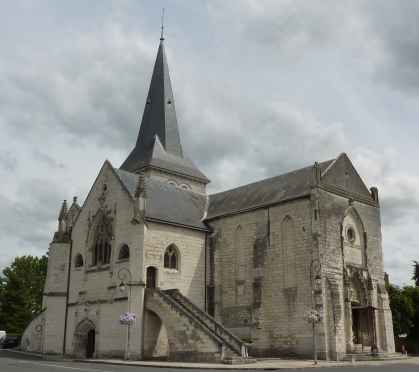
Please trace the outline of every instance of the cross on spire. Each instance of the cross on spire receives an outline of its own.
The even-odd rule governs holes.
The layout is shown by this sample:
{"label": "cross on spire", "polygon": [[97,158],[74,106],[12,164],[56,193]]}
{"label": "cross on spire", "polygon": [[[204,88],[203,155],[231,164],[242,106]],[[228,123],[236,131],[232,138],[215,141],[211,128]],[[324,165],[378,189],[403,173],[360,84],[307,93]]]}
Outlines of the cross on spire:
{"label": "cross on spire", "polygon": [[164,8],[162,8],[161,23],[161,35],[160,40],[164,40]]}

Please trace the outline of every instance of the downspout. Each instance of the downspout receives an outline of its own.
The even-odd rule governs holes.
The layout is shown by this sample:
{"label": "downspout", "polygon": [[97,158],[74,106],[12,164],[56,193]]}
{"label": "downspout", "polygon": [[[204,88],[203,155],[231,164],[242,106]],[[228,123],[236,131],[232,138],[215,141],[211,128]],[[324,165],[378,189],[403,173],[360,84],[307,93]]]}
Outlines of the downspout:
{"label": "downspout", "polygon": [[208,312],[207,303],[207,237],[207,233],[205,233],[204,252],[205,250],[204,271],[204,306],[205,312]]}
{"label": "downspout", "polygon": [[65,313],[64,324],[64,332],[63,347],[62,354],[65,355],[66,345],[66,339],[67,329],[68,317],[69,297],[70,282],[71,270],[71,266],[72,250],[73,246],[72,231],[72,227],[71,227],[69,232],[70,238],[70,246],[68,264],[67,280],[66,299]]}

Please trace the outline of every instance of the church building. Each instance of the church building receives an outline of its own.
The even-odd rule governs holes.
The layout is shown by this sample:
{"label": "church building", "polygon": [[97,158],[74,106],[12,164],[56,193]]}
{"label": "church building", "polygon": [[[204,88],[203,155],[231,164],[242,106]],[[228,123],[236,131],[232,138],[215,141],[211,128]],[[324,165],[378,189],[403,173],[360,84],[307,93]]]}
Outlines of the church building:
{"label": "church building", "polygon": [[29,324],[22,338],[22,349],[50,354],[63,354],[80,358],[123,358],[141,360],[157,358],[173,361],[229,361],[251,357],[295,356],[312,357],[315,343],[320,359],[341,360],[352,354],[394,353],[394,341],[391,312],[384,279],[379,197],[377,188],[368,189],[346,154],[277,176],[211,195],[205,191],[210,180],[184,153],[181,142],[163,37],[160,42],[136,144],[120,167],[116,167],[106,160],[81,206],[75,197],[70,206],[64,200],[58,219],[58,227],[50,244],[48,270],[43,299],[43,311]]}

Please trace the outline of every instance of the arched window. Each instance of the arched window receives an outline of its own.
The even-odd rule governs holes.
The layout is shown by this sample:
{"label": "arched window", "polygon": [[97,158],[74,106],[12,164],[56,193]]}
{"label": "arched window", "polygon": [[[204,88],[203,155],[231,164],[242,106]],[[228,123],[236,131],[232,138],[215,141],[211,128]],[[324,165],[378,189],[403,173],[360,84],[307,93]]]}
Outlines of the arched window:
{"label": "arched window", "polygon": [[95,217],[96,221],[95,236],[95,240],[93,244],[92,253],[92,264],[93,266],[102,264],[106,264],[110,263],[111,254],[112,226],[112,219],[106,215],[103,211],[99,211],[98,215]]}
{"label": "arched window", "polygon": [[282,222],[281,227],[281,234],[282,254],[284,262],[284,288],[292,288],[297,286],[296,265],[296,239],[294,221],[290,216],[286,216]]}
{"label": "arched window", "polygon": [[76,268],[83,267],[84,261],[83,263],[83,258],[81,254],[77,254],[75,258],[75,262],[74,264]]}
{"label": "arched window", "polygon": [[175,269],[173,270],[178,270],[179,260],[178,251],[175,245],[174,246],[173,244],[168,247],[167,248],[164,255],[164,268]]}
{"label": "arched window", "polygon": [[128,259],[129,259],[130,254],[129,247],[127,244],[123,244],[120,249],[118,257],[119,260]]}
{"label": "arched window", "polygon": [[341,232],[345,261],[346,263],[359,265],[363,266],[367,264],[366,245],[367,237],[364,225],[357,210],[351,206],[345,213],[342,223]]}

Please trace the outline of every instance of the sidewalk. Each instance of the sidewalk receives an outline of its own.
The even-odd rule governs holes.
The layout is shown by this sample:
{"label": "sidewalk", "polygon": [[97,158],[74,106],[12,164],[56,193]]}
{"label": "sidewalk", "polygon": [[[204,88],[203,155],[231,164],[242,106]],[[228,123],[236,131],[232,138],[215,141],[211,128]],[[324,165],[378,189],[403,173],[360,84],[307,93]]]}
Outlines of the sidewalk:
{"label": "sidewalk", "polygon": [[78,362],[107,364],[118,365],[144,366],[153,367],[159,367],[189,369],[206,369],[229,370],[259,370],[296,369],[326,367],[354,366],[377,366],[395,364],[406,364],[419,365],[419,357],[407,357],[409,358],[394,360],[372,361],[347,362],[321,361],[315,366],[312,360],[280,359],[259,359],[257,362],[249,364],[240,364],[230,365],[224,364],[202,363],[169,362],[157,361],[132,361],[108,359],[93,359],[77,360]]}
{"label": "sidewalk", "polygon": [[28,358],[41,359],[50,361],[74,362],[108,364],[113,365],[138,366],[145,366],[159,368],[199,369],[234,370],[268,370],[316,368],[352,366],[356,367],[365,366],[375,366],[403,364],[404,365],[417,365],[419,369],[419,356],[409,357],[402,359],[394,359],[375,361],[341,362],[331,361],[321,361],[315,366],[312,360],[286,359],[274,358],[258,359],[255,363],[247,364],[237,364],[229,365],[230,364],[170,362],[158,361],[130,361],[115,359],[71,359],[66,357],[55,355],[49,355],[25,352],[16,350],[6,349],[2,351]]}

